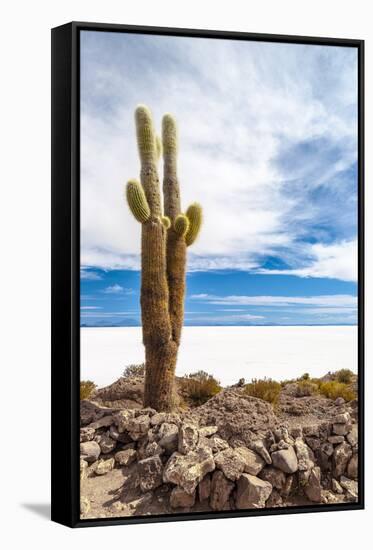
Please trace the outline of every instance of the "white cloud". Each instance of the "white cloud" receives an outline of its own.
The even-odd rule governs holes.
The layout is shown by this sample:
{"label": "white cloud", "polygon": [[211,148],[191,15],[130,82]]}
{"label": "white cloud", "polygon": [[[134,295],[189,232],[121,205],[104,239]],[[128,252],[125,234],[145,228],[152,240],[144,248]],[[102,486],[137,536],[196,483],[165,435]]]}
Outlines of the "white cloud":
{"label": "white cloud", "polygon": [[80,309],[83,310],[98,310],[102,309],[101,307],[97,306],[81,306]]}
{"label": "white cloud", "polygon": [[240,295],[222,296],[218,296],[206,294],[195,294],[189,298],[206,303],[217,305],[230,305],[271,306],[280,307],[294,305],[311,305],[323,307],[327,306],[332,307],[339,307],[353,308],[357,306],[357,297],[350,295],[331,295],[309,296],[244,296]]}
{"label": "white cloud", "polygon": [[[96,46],[82,44],[83,94],[81,124],[81,229],[82,265],[109,269],[140,269],[140,226],[132,217],[123,197],[123,183],[139,174],[133,117],[134,108],[138,102],[146,102],[153,110],[158,131],[163,113],[172,111],[178,119],[180,134],[179,173],[183,207],[196,200],[203,204],[205,215],[201,235],[189,253],[188,270],[234,269],[249,270],[259,268],[267,255],[292,256],[297,238],[304,235],[310,222],[320,214],[300,193],[288,193],[287,180],[313,171],[313,159],[301,170],[290,167],[285,173],[275,162],[285,144],[291,146],[303,141],[322,138],[341,147],[345,155],[328,163],[324,172],[307,180],[311,190],[327,183],[356,159],[356,63],[352,50],[325,47],[157,37],[149,45],[139,37],[118,35],[105,42],[106,50],[96,34]],[[314,246],[315,266],[295,265],[294,274],[302,276],[323,276],[350,277],[355,259],[350,248],[344,249],[346,266],[341,255],[323,256],[323,245],[319,250]],[[302,249],[296,249],[296,261],[304,259]]]}
{"label": "white cloud", "polygon": [[80,270],[80,278],[86,280],[100,280],[102,276],[94,271],[91,271],[85,267],[83,265]]}
{"label": "white cloud", "polygon": [[102,292],[106,294],[122,294],[131,295],[135,293],[134,289],[130,288],[125,288],[120,285],[116,283],[116,284],[106,287]]}

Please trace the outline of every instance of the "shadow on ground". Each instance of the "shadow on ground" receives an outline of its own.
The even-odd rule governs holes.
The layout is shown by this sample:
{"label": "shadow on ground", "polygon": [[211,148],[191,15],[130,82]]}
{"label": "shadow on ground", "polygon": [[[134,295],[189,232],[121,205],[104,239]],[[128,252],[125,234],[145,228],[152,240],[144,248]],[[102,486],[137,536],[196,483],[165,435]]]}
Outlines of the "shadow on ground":
{"label": "shadow on ground", "polygon": [[22,503],[22,507],[32,512],[40,517],[44,519],[50,520],[51,514],[51,507],[50,503]]}

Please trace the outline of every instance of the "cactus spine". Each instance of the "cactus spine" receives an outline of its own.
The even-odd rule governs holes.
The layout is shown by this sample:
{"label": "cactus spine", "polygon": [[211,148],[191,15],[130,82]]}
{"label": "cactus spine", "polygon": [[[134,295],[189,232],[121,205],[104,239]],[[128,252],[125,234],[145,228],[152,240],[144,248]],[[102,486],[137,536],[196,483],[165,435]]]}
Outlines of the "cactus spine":
{"label": "cactus spine", "polygon": [[[175,405],[174,380],[177,356],[184,316],[186,249],[197,238],[202,222],[202,208],[194,202],[184,215],[181,211],[179,185],[177,175],[177,153],[178,145],[176,124],[174,118],[169,114],[164,115],[162,123],[162,141],[156,136],[150,111],[146,106],[139,105],[135,111],[136,133],[141,166],[140,175],[141,184],[135,180],[128,181],[126,196],[129,207],[136,220],[142,224],[141,269],[141,302],[143,341],[145,348],[146,369],[144,395],[144,405],[152,407],[159,411],[170,411]],[[160,188],[157,170],[157,165],[162,152],[164,164],[163,195],[164,212],[162,211]]]}

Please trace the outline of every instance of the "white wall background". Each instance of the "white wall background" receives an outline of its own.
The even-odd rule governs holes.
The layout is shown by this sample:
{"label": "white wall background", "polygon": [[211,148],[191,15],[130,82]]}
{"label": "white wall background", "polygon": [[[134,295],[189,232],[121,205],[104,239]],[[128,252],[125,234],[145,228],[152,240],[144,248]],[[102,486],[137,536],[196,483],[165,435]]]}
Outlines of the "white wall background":
{"label": "white wall background", "polygon": [[[50,2],[44,0],[14,1],[2,5],[1,45],[0,124],[2,140],[0,220],[1,226],[1,364],[1,462],[0,477],[1,539],[7,538],[6,548],[20,548],[25,545],[35,548],[110,548],[111,544],[140,548],[199,548],[206,545],[216,548],[230,548],[233,544],[263,548],[290,549],[301,546],[303,550],[318,548],[356,548],[371,532],[369,521],[373,520],[369,487],[373,479],[369,457],[373,451],[369,419],[373,413],[371,376],[367,375],[367,511],[361,511],[223,520],[71,530],[48,521],[49,484],[50,346],[50,28],[72,20],[91,21],[322,36],[361,38],[366,40],[366,138],[367,213],[373,207],[372,192],[369,185],[372,174],[371,152],[373,144],[371,116],[373,40],[371,2],[363,0],[315,0],[309,1],[275,0],[247,1],[190,0],[183,2],[169,0],[122,2],[115,0],[69,0]],[[371,237],[373,222],[367,215],[367,241]],[[367,250],[367,279],[371,271],[372,254]],[[367,335],[370,331],[370,320],[368,316]]]}

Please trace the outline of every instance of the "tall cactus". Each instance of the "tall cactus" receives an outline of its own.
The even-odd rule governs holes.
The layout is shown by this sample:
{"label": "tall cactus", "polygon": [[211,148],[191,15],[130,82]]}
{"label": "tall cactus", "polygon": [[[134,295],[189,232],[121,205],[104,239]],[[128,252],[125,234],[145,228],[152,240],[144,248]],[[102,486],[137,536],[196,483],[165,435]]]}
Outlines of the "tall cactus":
{"label": "tall cactus", "polygon": [[[178,144],[176,122],[170,114],[164,115],[162,123],[162,140],[156,135],[150,110],[145,105],[139,105],[135,112],[136,133],[141,166],[140,176],[141,184],[136,180],[130,180],[127,185],[126,196],[129,207],[136,220],[142,224],[141,270],[141,304],[143,339],[146,367],[144,395],[144,405],[152,407],[159,411],[169,411],[175,407],[174,381],[177,356],[183,323],[184,313],[186,250],[197,238],[202,222],[202,207],[194,202],[183,214],[181,210],[179,185],[177,175],[177,154]],[[157,166],[162,152],[164,164],[163,195],[164,211],[163,213]]]}

